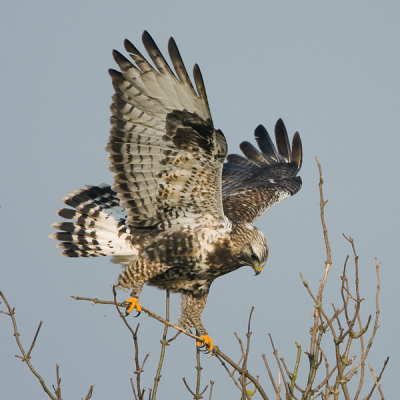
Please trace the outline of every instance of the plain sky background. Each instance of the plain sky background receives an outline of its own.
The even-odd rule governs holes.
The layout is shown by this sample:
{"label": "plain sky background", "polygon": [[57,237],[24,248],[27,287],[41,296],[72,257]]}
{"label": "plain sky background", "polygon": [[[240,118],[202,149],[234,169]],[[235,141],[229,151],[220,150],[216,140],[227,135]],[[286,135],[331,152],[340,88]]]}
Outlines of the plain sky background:
{"label": "plain sky background", "polygon": [[[55,382],[55,364],[60,363],[63,399],[84,398],[91,383],[95,383],[93,399],[132,399],[129,378],[134,377],[133,346],[130,335],[112,307],[73,301],[71,295],[111,299],[110,285],[116,281],[120,270],[106,258],[70,259],[60,257],[54,241],[47,238],[57,217],[54,211],[63,206],[60,197],[86,184],[112,183],[104,146],[108,139],[110,98],[113,92],[107,69],[116,67],[110,52],[115,48],[123,51],[123,39],[128,38],[142,50],[141,35],[146,28],[167,57],[167,38],[174,36],[189,72],[197,61],[203,73],[215,126],[225,132],[230,152],[238,153],[241,140],[252,140],[255,126],[262,122],[271,133],[277,119],[282,117],[291,136],[298,129],[303,140],[304,162],[301,172],[303,187],[299,193],[270,210],[257,223],[269,239],[270,257],[261,275],[255,278],[251,268],[244,268],[217,280],[213,285],[202,321],[220,349],[237,361],[240,352],[233,331],[244,339],[250,308],[254,306],[249,372],[259,376],[270,396],[274,399],[260,355],[265,353],[278,376],[267,334],[271,333],[280,355],[292,370],[296,354],[295,340],[308,350],[314,305],[298,277],[301,271],[315,293],[323,274],[325,251],[319,217],[318,172],[314,157],[318,157],[323,167],[327,205],[326,216],[334,261],[325,296],[326,311],[340,304],[340,276],[346,255],[352,252],[342,233],[354,236],[360,264],[362,317],[375,316],[375,256],[381,263],[380,325],[369,360],[377,373],[387,356],[391,357],[381,384],[387,399],[398,397],[398,373],[400,369],[399,322],[399,199],[400,55],[399,1],[192,1],[3,1],[0,14],[1,155],[0,234],[0,287],[15,310],[22,341],[28,349],[40,319],[44,323],[31,360],[50,388]],[[18,353],[10,318],[0,314],[0,398],[5,399],[42,399],[46,397],[34,375],[13,355]],[[191,399],[181,380],[184,375],[191,386],[195,384],[195,344],[182,334],[167,350],[158,399]],[[153,385],[163,326],[143,314],[131,324],[139,323],[140,358],[150,353],[141,382],[146,388]],[[240,394],[216,359],[202,356],[202,384],[215,381],[213,399],[239,398]],[[140,304],[164,315],[164,292],[145,286]],[[299,384],[304,387],[309,364],[305,354],[300,365]],[[172,297],[171,320],[178,318],[178,297]],[[327,353],[334,347],[329,333],[323,346]],[[371,389],[372,381],[368,371],[363,396]],[[122,301],[127,295],[121,291],[117,297]],[[356,347],[349,354],[358,354]]]}

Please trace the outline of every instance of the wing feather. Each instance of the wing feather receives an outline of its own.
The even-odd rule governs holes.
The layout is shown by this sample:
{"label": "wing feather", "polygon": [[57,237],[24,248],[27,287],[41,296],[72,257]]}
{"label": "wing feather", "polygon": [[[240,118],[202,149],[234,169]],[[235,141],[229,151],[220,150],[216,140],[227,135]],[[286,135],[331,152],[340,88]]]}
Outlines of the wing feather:
{"label": "wing feather", "polygon": [[255,130],[254,134],[258,145],[263,155],[267,160],[270,159],[270,162],[278,161],[279,159],[275,146],[272,141],[267,131],[263,125],[259,125]]}
{"label": "wing feather", "polygon": [[302,145],[299,133],[295,131],[292,142],[292,160],[297,166],[298,170],[300,170],[302,165]]}
{"label": "wing feather", "polygon": [[282,120],[278,120],[276,131],[277,151],[266,129],[261,125],[257,127],[254,134],[259,147],[260,151],[248,142],[243,142],[240,147],[247,158],[236,155],[229,155],[223,169],[223,200],[224,212],[227,217],[234,220],[252,223],[269,208],[280,201],[296,193],[301,188],[301,178],[296,176],[301,167],[302,161],[302,149],[300,136],[297,131],[293,138],[292,150],[290,147],[286,129]]}
{"label": "wing feather", "polygon": [[278,119],[278,120],[275,126],[275,136],[278,150],[279,154],[283,157],[286,162],[291,162],[291,153],[289,141],[287,131],[282,119]]}
{"label": "wing feather", "polygon": [[254,163],[259,164],[259,163],[264,164],[265,162],[265,157],[263,157],[261,153],[250,143],[246,141],[245,141],[240,144],[240,148],[245,156]]}
{"label": "wing feather", "polygon": [[157,226],[161,229],[179,224],[190,224],[206,221],[211,224],[218,224],[226,220],[223,212],[221,182],[223,161],[227,152],[227,145],[222,132],[214,130],[203,80],[198,65],[194,69],[194,78],[198,94],[194,90],[175,43],[172,38],[169,43],[169,50],[175,75],[150,35],[144,31],[143,43],[155,68],[151,65],[133,44],[126,40],[125,48],[133,60],[134,64],[117,51],[113,52],[114,58],[121,71],[109,70],[115,90],[113,97],[110,137],[106,149],[109,153],[110,169],[114,174],[114,183],[113,187],[127,213],[127,224],[137,227]]}
{"label": "wing feather", "polygon": [[208,109],[209,109],[209,105],[207,96],[203,79],[200,68],[199,68],[198,64],[194,64],[193,74],[197,91],[201,100],[206,104],[207,108]]}
{"label": "wing feather", "polygon": [[142,38],[145,48],[153,62],[157,68],[160,74],[169,76],[172,80],[178,81],[169,66],[153,39],[147,31],[144,31]]}
{"label": "wing feather", "polygon": [[184,65],[183,61],[178,48],[174,39],[171,36],[168,43],[168,48],[171,60],[172,63],[180,81],[186,85],[191,91],[192,96],[196,96],[193,86],[186,69]]}

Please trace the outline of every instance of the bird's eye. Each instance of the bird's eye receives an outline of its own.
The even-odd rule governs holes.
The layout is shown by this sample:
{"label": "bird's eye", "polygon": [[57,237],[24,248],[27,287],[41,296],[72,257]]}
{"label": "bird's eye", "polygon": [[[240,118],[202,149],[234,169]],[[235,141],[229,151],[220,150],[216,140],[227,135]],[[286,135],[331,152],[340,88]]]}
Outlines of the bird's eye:
{"label": "bird's eye", "polygon": [[252,253],[251,258],[253,261],[258,261],[258,258],[256,254]]}

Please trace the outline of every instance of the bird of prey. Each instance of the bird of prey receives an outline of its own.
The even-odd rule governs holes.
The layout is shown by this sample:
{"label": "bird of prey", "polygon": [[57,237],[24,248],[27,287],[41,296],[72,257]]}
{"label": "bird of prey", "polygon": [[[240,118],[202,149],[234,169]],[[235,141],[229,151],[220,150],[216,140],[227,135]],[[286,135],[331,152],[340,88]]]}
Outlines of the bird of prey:
{"label": "bird of prey", "polygon": [[193,73],[195,88],[193,86],[174,40],[170,39],[168,45],[169,54],[175,73],[171,69],[150,35],[145,31],[141,39],[154,65],[153,67],[132,43],[125,39],[125,48],[134,63],[114,49],[113,56],[121,71],[109,70],[115,92],[112,98],[109,141],[106,147],[114,180],[112,187],[104,184],[76,190],[61,199],[69,207],[59,210],[58,215],[73,222],[58,222],[51,225],[59,231],[49,236],[61,242],[57,246],[63,250],[62,255],[69,257],[88,257],[109,256],[124,268],[118,279],[118,287],[131,291],[131,297],[126,301],[128,313],[142,310],[138,300],[144,283],[182,294],[178,325],[184,329],[195,328],[201,340],[196,344],[211,352],[214,344],[200,320],[211,285],[215,279],[244,266],[251,266],[258,276],[267,260],[269,250],[265,235],[252,224],[271,206],[299,191],[302,179],[296,176],[302,165],[302,144],[297,131],[290,145],[284,122],[280,118],[275,127],[276,148],[264,126],[260,125],[254,130],[258,149],[247,141],[240,144],[243,155],[227,154],[227,143],[222,131],[214,128],[202,75],[196,63]]}

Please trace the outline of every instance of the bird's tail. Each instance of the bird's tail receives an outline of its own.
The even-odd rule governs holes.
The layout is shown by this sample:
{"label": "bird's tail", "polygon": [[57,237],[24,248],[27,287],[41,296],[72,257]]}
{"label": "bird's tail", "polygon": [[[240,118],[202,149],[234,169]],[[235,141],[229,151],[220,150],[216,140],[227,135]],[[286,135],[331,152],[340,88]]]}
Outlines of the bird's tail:
{"label": "bird's tail", "polygon": [[109,185],[102,184],[98,186],[87,186],[83,189],[77,189],[62,198],[63,202],[72,208],[63,208],[57,211],[58,215],[74,222],[56,222],[51,225],[59,231],[48,236],[61,242],[56,247],[63,249],[61,255],[69,257],[87,257],[110,256],[134,257],[138,252],[132,244],[130,230],[125,224],[126,214],[124,209],[120,206],[118,197]]}

